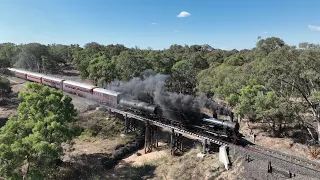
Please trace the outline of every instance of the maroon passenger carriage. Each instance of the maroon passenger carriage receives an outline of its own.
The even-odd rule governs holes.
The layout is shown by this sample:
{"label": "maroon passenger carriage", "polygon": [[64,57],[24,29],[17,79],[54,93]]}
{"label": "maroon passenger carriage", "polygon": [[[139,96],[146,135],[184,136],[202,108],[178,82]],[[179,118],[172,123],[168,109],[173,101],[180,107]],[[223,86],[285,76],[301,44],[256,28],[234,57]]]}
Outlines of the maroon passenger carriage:
{"label": "maroon passenger carriage", "polygon": [[67,81],[63,81],[63,89],[64,91],[76,94],[79,96],[88,97],[92,96],[93,89],[97,87],[97,86],[92,85],[78,82],[74,81],[66,80]]}
{"label": "maroon passenger carriage", "polygon": [[121,97],[122,93],[114,91],[101,88],[97,88],[93,89],[93,95],[95,99],[96,100],[100,102],[109,106],[116,107],[117,107],[118,104]]}
{"label": "maroon passenger carriage", "polygon": [[27,72],[27,79],[34,82],[42,83],[42,78],[43,74],[35,73],[31,72]]}
{"label": "maroon passenger carriage", "polygon": [[15,76],[20,78],[27,79],[27,71],[25,71],[13,68],[8,68],[9,70],[15,74]]}
{"label": "maroon passenger carriage", "polygon": [[63,79],[47,76],[43,76],[42,79],[42,84],[49,86],[54,88],[63,90],[63,82],[64,80]]}

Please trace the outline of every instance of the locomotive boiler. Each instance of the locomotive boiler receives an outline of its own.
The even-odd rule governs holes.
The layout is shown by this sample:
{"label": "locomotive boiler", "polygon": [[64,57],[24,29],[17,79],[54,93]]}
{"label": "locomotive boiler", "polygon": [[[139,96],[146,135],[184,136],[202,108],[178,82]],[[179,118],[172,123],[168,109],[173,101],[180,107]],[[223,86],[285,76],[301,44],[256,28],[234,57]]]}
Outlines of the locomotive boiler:
{"label": "locomotive boiler", "polygon": [[239,132],[239,127],[240,127],[238,123],[211,117],[205,114],[201,113],[188,113],[195,116],[187,116],[183,113],[176,110],[166,109],[161,109],[160,106],[136,100],[128,99],[124,98],[119,100],[119,106],[125,110],[129,109],[144,116],[160,119],[165,122],[176,126],[184,127],[188,130],[194,130],[198,131],[200,130],[205,133],[208,134],[225,138],[229,140],[237,141],[241,136]]}
{"label": "locomotive boiler", "polygon": [[151,115],[162,116],[162,112],[160,106],[159,106],[152,104],[151,104],[137,100],[130,99],[126,98],[121,98],[119,102],[119,106],[123,108],[128,108],[134,111],[137,110],[142,112],[139,112],[145,115]]}

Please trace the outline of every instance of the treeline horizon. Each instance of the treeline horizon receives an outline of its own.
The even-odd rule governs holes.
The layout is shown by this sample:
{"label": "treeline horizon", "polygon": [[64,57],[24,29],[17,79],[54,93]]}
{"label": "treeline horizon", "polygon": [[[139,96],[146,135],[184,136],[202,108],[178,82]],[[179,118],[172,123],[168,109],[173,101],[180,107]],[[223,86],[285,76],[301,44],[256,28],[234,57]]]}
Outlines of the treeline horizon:
{"label": "treeline horizon", "polygon": [[207,44],[179,44],[175,43],[169,46],[170,47],[160,48],[154,48],[150,47],[142,48],[138,45],[132,46],[131,47],[127,46],[122,43],[112,43],[106,44],[93,41],[85,43],[84,45],[81,45],[77,43],[67,43],[69,44],[63,43],[41,43],[34,41],[35,42],[22,43],[4,42],[0,43],[1,44],[13,44],[17,46],[23,46],[29,44],[34,44],[34,43],[43,45],[48,46],[62,45],[63,46],[77,46],[81,48],[85,48],[86,46],[87,45],[93,43],[98,44],[103,46],[107,46],[112,45],[116,46],[118,45],[126,47],[128,49],[136,49],[145,50],[164,51],[170,49],[171,46],[175,46],[175,45],[184,47],[197,46],[204,46],[208,47],[212,50],[222,50],[227,51],[238,50],[236,51],[245,50],[251,50],[255,48],[254,46],[251,48],[232,48],[228,49],[224,48],[215,48],[214,46]]}

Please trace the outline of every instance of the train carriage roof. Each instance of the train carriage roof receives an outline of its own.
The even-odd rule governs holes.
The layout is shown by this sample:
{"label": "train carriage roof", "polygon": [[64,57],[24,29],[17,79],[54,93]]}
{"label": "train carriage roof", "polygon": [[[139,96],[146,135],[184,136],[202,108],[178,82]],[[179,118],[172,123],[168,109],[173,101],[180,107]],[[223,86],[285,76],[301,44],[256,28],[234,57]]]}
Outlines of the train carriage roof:
{"label": "train carriage roof", "polygon": [[92,92],[97,92],[110,95],[115,96],[117,96],[123,93],[115,91],[114,91],[101,88],[96,88],[92,90],[94,91]]}
{"label": "train carriage roof", "polygon": [[60,78],[49,76],[45,76],[47,75],[43,76],[42,78],[54,81],[59,81],[60,82],[65,80]]}
{"label": "train carriage roof", "polygon": [[39,77],[41,77],[45,75],[43,74],[30,72],[26,72],[28,76],[29,75]]}
{"label": "train carriage roof", "polygon": [[24,70],[13,68],[7,68],[11,71],[18,72],[27,74],[28,72]]}
{"label": "train carriage roof", "polygon": [[75,86],[84,88],[88,89],[92,89],[97,87],[97,86],[92,85],[78,82],[74,81],[67,80],[62,83],[67,84]]}

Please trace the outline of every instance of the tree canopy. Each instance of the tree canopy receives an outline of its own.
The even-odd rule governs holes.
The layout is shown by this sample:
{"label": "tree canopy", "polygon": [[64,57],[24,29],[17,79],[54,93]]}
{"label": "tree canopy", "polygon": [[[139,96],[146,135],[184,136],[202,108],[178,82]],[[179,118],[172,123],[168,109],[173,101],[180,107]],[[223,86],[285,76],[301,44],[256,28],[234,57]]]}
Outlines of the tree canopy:
{"label": "tree canopy", "polygon": [[75,121],[76,112],[69,96],[64,96],[62,92],[47,87],[40,84],[32,83],[28,83],[26,91],[19,94],[19,98],[23,99],[18,108],[18,116],[10,117],[6,124],[0,129],[0,176],[9,179],[43,179],[52,176],[54,168],[59,161],[62,151],[61,143],[70,140],[73,136],[77,134],[77,130],[69,125]]}

